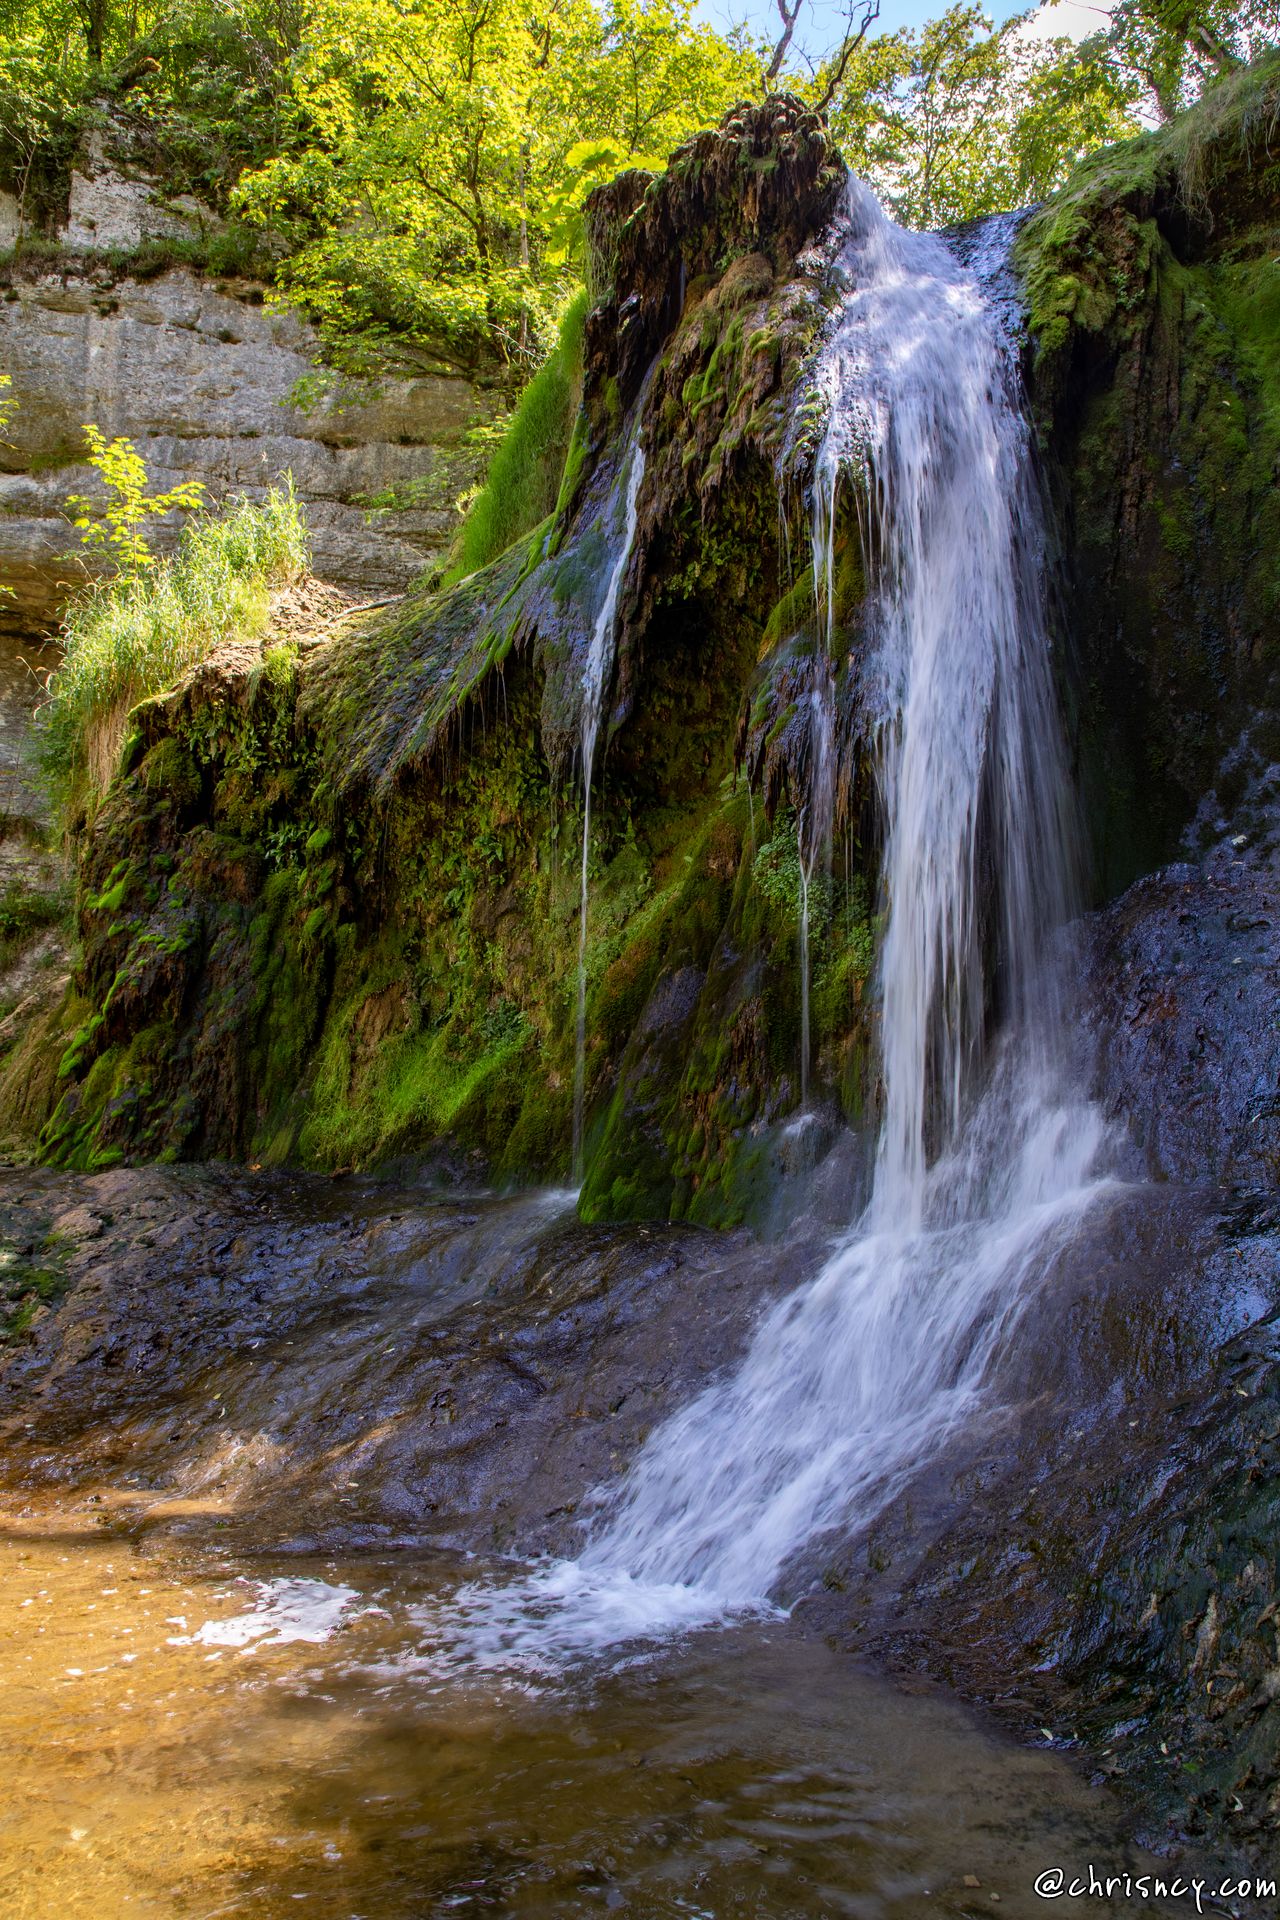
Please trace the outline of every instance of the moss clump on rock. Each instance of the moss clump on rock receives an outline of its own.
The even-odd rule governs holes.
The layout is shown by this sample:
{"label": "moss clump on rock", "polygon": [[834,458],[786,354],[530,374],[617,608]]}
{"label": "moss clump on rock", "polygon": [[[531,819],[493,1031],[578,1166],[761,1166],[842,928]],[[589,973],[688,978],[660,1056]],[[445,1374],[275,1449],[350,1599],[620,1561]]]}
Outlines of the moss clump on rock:
{"label": "moss clump on rock", "polygon": [[482,568],[547,519],[557,506],[582,395],[583,373],[583,336],[588,298],[584,289],[572,300],[563,317],[556,346],[524,392],[490,464],[485,483],[471,507],[458,538],[456,556],[445,578],[448,585]]}
{"label": "moss clump on rock", "polygon": [[[261,644],[226,648],[130,716],[128,746],[81,860],[82,1018],[62,1056],[59,1098],[44,1135],[49,1158],[88,1167],[122,1157],[228,1154],[341,1166],[455,1141],[505,1177],[548,1176],[567,1167],[571,1110],[581,808],[576,753],[581,662],[618,546],[617,503],[629,432],[640,432],[647,456],[637,535],[618,601],[615,667],[594,797],[587,966],[591,1159],[584,1209],[600,1216],[670,1211],[717,1222],[747,1217],[755,1125],[796,1101],[795,923],[756,895],[757,812],[735,770],[742,713],[776,669],[767,611],[794,596],[778,535],[775,470],[822,315],[813,277],[794,257],[827,223],[839,174],[824,135],[795,104],[772,101],[676,155],[670,173],[619,204],[605,305],[588,319],[585,393],[572,435],[565,414],[582,314],[570,315],[558,363],[529,397],[494,474],[520,480],[474,527],[476,569],[448,589],[343,622],[323,645],[279,652]],[[654,349],[638,422],[631,337],[615,317],[640,306]],[[688,253],[684,301],[653,305],[653,277],[678,272],[671,234]],[[848,1010],[834,993],[822,1045],[833,1060],[845,1044]],[[649,1162],[621,1172],[623,1153],[647,1127]],[[738,940],[770,949],[743,958]]]}

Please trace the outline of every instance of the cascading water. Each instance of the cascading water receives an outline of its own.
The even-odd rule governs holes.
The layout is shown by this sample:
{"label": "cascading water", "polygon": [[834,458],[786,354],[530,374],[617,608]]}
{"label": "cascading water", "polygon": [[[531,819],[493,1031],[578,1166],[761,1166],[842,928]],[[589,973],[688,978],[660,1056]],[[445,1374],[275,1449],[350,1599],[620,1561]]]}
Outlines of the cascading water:
{"label": "cascading water", "polygon": [[840,462],[829,454],[829,437],[818,457],[814,478],[811,542],[815,602],[821,643],[810,665],[809,684],[801,700],[806,722],[805,758],[803,773],[804,796],[797,820],[797,848],[800,868],[801,1114],[807,1112],[811,1063],[811,899],[813,883],[829,858],[833,822],[836,770],[833,658],[835,634],[834,583],[835,514]]}
{"label": "cascading water", "polygon": [[[830,420],[815,479],[815,554],[825,540],[824,582],[831,621],[831,545],[837,489],[851,465],[865,476],[864,543],[877,560],[862,695],[887,833],[884,865],[887,918],[881,961],[885,1105],[876,1188],[876,1219],[919,1226],[925,1213],[928,1140],[954,1141],[981,1062],[983,1034],[995,996],[1003,1023],[1023,1047],[1051,1042],[1055,1014],[1045,999],[1045,936],[1067,918],[1074,896],[1074,845],[1043,617],[1042,525],[1008,358],[979,283],[935,236],[907,235],[887,220],[868,188],[853,180],[849,189],[849,237],[841,264],[849,291],[822,369]],[[981,846],[978,821],[987,807],[994,845]],[[994,939],[981,914],[998,914]],[[986,856],[987,887],[976,870]]]}
{"label": "cascading water", "polygon": [[580,724],[580,761],[583,790],[583,824],[580,885],[580,906],[572,1149],[574,1180],[580,1183],[582,1172],[586,1021],[586,962],[589,896],[588,878],[592,785],[596,746],[607,684],[610,678],[618,596],[636,533],[639,491],[644,471],[644,453],[637,430],[631,444],[621,543],[608,578],[605,594],[594,625],[583,672]]}
{"label": "cascading water", "polygon": [[[871,598],[859,693],[886,823],[881,954],[883,1119],[871,1202],[817,1276],[764,1316],[739,1367],[657,1430],[603,1508],[580,1559],[542,1569],[513,1596],[468,1599],[490,1623],[489,1656],[546,1658],[767,1603],[799,1547],[827,1530],[870,1521],[915,1468],[978,1410],[992,1360],[1102,1184],[1091,1173],[1103,1136],[1097,1113],[1070,1092],[1050,939],[1073,907],[1073,834],[1043,614],[1041,521],[1012,365],[978,278],[939,238],[896,229],[864,186],[851,182],[842,259],[843,305],[818,367],[830,423],[817,465],[814,525],[815,576],[828,608],[838,488],[851,482],[860,497]],[[802,849],[815,850],[821,825],[811,817]],[[811,788],[832,775],[813,753]]]}
{"label": "cascading water", "polygon": [[807,1110],[811,1060],[810,988],[811,984],[811,902],[814,879],[820,878],[829,857],[834,805],[835,755],[833,691],[830,655],[824,651],[813,661],[810,685],[803,699],[807,724],[806,757],[806,796],[796,823],[800,877],[801,1069],[801,1110]]}

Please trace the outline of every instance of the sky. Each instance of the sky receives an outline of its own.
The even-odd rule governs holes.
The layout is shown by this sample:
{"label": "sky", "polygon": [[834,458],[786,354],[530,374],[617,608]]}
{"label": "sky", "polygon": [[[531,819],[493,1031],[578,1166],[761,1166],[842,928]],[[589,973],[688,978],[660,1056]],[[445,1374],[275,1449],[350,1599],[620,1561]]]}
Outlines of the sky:
{"label": "sky", "polygon": [[[1109,9],[1108,0],[1053,0],[1053,4],[1040,7],[1030,29],[1035,38],[1063,35],[1080,40],[1105,25]],[[807,0],[794,39],[812,57],[819,58],[840,43],[848,9],[840,0]],[[723,28],[743,19],[764,37],[775,39],[780,29],[775,0],[702,0],[701,10],[707,19]],[[881,0],[881,11],[872,33],[891,32],[900,27],[916,27],[944,12],[949,0]],[[987,0],[987,11],[998,24],[1026,8],[1030,0],[1014,5],[1007,0]]]}

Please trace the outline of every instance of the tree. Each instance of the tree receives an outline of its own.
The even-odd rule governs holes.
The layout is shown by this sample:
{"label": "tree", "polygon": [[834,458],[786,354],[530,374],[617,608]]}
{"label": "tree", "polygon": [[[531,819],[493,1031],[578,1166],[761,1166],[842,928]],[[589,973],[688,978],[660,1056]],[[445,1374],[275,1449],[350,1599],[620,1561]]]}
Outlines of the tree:
{"label": "tree", "polygon": [[277,296],[316,319],[331,358],[344,373],[444,366],[519,387],[549,349],[560,313],[585,274],[581,199],[600,178],[627,165],[658,169],[678,143],[744,98],[784,86],[827,114],[842,149],[902,220],[927,227],[1026,202],[1052,190],[1084,151],[1131,130],[1133,101],[1151,90],[1167,109],[1258,45],[1276,0],[1247,0],[1229,15],[1226,0],[1119,0],[1112,32],[1080,48],[1030,42],[1017,19],[995,31],[979,6],[961,0],[917,31],[873,35],[879,0],[849,0],[839,45],[814,66],[802,44],[803,0],[774,0],[781,29],[771,46],[704,23],[693,0],[183,0],[0,0],[0,181],[47,215],[57,206],[81,117],[112,91],[128,94],[130,136],[172,192],[193,191],[233,216],[230,243],[268,263]]}
{"label": "tree", "polygon": [[148,474],[142,457],[128,437],[118,437],[109,442],[96,426],[86,423],[84,430],[88,449],[88,463],[98,474],[107,489],[106,502],[85,496],[69,496],[65,505],[76,512],[72,524],[81,532],[85,547],[110,561],[117,575],[134,575],[154,565],[155,558],[141,531],[144,523],[174,511],[192,512],[200,507],[205,492],[199,481],[181,482],[167,493],[147,494]]}
{"label": "tree", "polygon": [[1194,101],[1208,83],[1238,65],[1258,57],[1266,46],[1280,43],[1280,12],[1271,0],[1118,0],[1102,45],[1118,78],[1145,92],[1165,122]]}
{"label": "tree", "polygon": [[1094,49],[1083,53],[1067,41],[1031,42],[1021,32],[1021,16],[996,31],[980,6],[961,3],[915,32],[903,31],[866,42],[848,63],[830,110],[831,123],[853,167],[871,181],[900,222],[928,228],[1030,203],[1057,187],[1087,150],[1135,130],[1133,103],[1136,93]]}
{"label": "tree", "polygon": [[17,201],[18,241],[23,239],[30,220],[31,200],[39,201],[40,162],[74,142],[80,93],[75,76],[47,60],[37,43],[20,39],[0,42],[0,168]]}
{"label": "tree", "polygon": [[1101,42],[1093,38],[1078,46],[1067,40],[1041,43],[1030,60],[1024,47],[1019,56],[1021,71],[1007,118],[1006,199],[1010,206],[1028,205],[1043,199],[1063,184],[1079,161],[1092,150],[1138,131],[1136,90],[1107,59]]}
{"label": "tree", "polygon": [[106,38],[111,12],[109,0],[76,0],[76,9],[85,38],[87,54],[91,66],[96,69],[102,68]]}
{"label": "tree", "polygon": [[756,50],[697,22],[691,0],[612,0],[603,14],[588,0],[550,0],[536,16],[517,0],[315,0],[309,34],[291,72],[291,122],[277,154],[241,177],[234,200],[246,217],[272,225],[290,247],[281,280],[285,291],[315,314],[338,352],[350,340],[471,370],[497,359],[522,378],[546,350],[554,320],[582,269],[565,244],[565,179],[586,144],[608,142],[621,165],[665,154],[689,132],[714,120],[759,79]]}

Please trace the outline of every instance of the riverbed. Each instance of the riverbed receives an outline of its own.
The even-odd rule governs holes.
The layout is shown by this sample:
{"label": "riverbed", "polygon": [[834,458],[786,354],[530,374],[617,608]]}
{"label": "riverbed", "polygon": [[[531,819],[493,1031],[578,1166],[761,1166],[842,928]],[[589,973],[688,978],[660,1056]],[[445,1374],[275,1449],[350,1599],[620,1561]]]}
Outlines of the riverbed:
{"label": "riverbed", "polygon": [[[1037,1484],[1058,1419],[1038,1382],[1039,1421],[1004,1436],[1009,1491],[966,1456],[893,1509],[899,1538],[850,1539],[796,1570],[781,1611],[692,1630],[541,1646],[526,1573],[581,1549],[600,1489],[615,1485],[655,1424],[738,1357],[760,1315],[822,1256],[823,1234],[796,1232],[785,1246],[682,1228],[583,1228],[567,1191],[502,1195],[450,1186],[437,1166],[341,1180],[206,1168],[0,1174],[0,1227],[12,1332],[0,1358],[0,1746],[10,1765],[0,1825],[0,1910],[33,1920],[85,1913],[268,1917],[307,1909],[342,1920],[476,1913],[665,1916],[887,1916],[1129,1912],[1132,1902],[1037,1898],[1037,1873],[1185,1874],[1194,1848],[1155,1863],[1132,1843],[1143,1819],[1104,1777],[1150,1748],[1172,1776],[1185,1759],[1150,1730],[1081,1733],[1033,1635],[1049,1588],[1030,1586],[1017,1528],[1075,1525],[1082,1510],[1063,1473],[1064,1513],[1053,1517]],[[972,1560],[962,1531],[966,1500],[985,1544]],[[1113,1214],[1107,1236],[1133,1253],[1134,1230]],[[947,1679],[997,1716],[959,1703]],[[1141,1303],[1128,1279],[1132,1344]]]}
{"label": "riverbed", "polygon": [[6,1756],[6,1792],[0,1818],[0,1906],[16,1920],[94,1913],[264,1920],[309,1911],[337,1920],[406,1920],[454,1914],[726,1916],[896,1916],[1124,1912],[1124,1901],[1038,1901],[1032,1881],[1049,1868],[1161,1872],[1127,1843],[1120,1805],[1083,1782],[1062,1753],[1014,1747],[938,1693],[898,1691],[783,1620],[708,1632],[543,1686],[523,1673],[438,1676],[429,1652],[432,1609],[475,1565],[423,1556],[220,1554],[215,1523],[199,1545],[152,1542],[117,1523],[106,1487],[67,1501],[7,1499],[0,1525],[0,1745]]}

